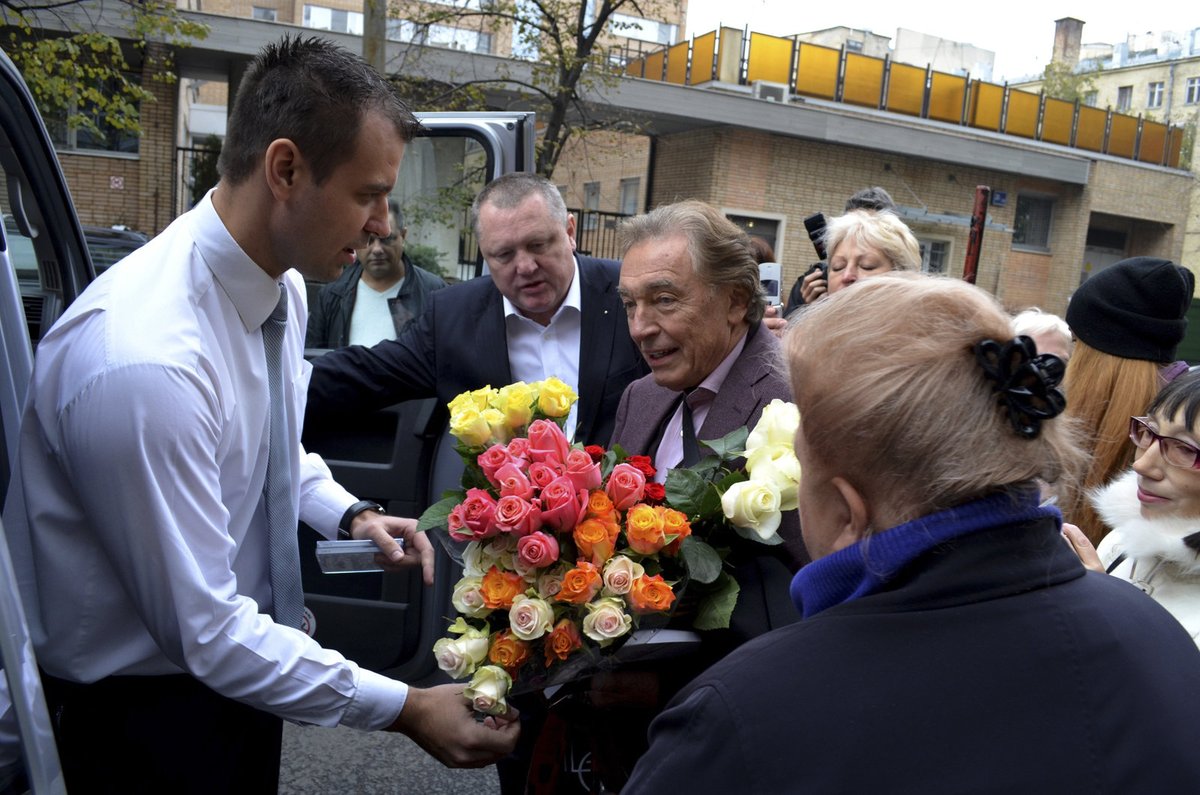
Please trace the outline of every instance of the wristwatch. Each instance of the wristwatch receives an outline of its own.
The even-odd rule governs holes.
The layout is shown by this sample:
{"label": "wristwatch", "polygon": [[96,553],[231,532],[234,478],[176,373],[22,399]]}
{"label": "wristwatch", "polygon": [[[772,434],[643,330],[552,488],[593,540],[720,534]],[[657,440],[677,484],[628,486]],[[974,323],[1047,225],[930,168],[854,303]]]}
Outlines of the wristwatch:
{"label": "wristwatch", "polygon": [[382,515],[386,515],[386,511],[383,506],[376,502],[368,500],[362,500],[351,505],[344,513],[339,523],[338,530],[338,540],[348,540],[352,538],[350,531],[353,520],[361,513],[368,510],[373,511]]}

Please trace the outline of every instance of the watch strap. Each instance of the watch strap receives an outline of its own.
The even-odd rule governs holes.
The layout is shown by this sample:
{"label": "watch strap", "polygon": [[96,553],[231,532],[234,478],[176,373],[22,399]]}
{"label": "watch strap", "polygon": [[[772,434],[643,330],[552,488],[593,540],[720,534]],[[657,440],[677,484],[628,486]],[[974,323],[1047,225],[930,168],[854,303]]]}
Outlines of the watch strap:
{"label": "watch strap", "polygon": [[374,511],[382,515],[386,515],[386,511],[379,503],[369,500],[362,500],[353,504],[346,510],[341,519],[338,526],[338,538],[341,540],[351,539],[350,530],[354,518],[363,512],[369,510]]}

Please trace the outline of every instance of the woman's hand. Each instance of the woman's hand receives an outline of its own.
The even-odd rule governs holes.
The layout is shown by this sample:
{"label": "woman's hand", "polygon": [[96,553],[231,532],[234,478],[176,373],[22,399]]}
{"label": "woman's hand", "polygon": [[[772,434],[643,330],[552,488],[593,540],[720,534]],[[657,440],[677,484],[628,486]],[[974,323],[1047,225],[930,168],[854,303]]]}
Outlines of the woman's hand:
{"label": "woman's hand", "polygon": [[819,268],[815,268],[803,278],[801,288],[801,294],[804,300],[805,304],[810,304],[821,297],[827,292],[828,286],[826,274],[824,270]]}
{"label": "woman's hand", "polygon": [[1105,568],[1095,548],[1085,534],[1077,526],[1064,522],[1062,532],[1064,538],[1086,568],[1102,574],[1106,573]]}

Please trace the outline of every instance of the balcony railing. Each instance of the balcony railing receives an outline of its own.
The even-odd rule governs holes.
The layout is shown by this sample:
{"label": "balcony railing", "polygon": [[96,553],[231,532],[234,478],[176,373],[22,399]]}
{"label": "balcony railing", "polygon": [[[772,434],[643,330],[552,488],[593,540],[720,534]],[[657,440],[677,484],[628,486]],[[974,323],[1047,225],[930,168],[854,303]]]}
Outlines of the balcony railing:
{"label": "balcony railing", "polygon": [[771,35],[722,28],[625,62],[625,75],[691,86],[718,83],[753,86],[757,96],[786,101],[793,94],[944,122],[1166,166],[1178,169],[1183,141],[1183,128],[985,81],[849,51]]}

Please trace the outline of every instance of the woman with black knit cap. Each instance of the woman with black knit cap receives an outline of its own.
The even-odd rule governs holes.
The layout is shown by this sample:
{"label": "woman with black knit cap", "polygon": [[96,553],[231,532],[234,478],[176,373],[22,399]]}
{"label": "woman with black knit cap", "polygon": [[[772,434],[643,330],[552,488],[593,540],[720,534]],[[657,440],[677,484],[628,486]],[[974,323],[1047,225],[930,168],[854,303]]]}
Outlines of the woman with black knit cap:
{"label": "woman with black knit cap", "polygon": [[1063,507],[1065,519],[1078,525],[1092,543],[1097,545],[1108,530],[1085,497],[1085,492],[1104,486],[1133,463],[1133,448],[1129,443],[1129,417],[1140,414],[1165,384],[1187,369],[1187,363],[1175,361],[1177,348],[1187,329],[1186,313],[1195,287],[1193,273],[1164,258],[1137,257],[1123,260],[1089,278],[1072,294],[1065,318],[1077,340],[1063,381],[1068,398],[1068,415],[1079,419],[1085,434],[1085,447],[1093,457],[1081,491]]}

